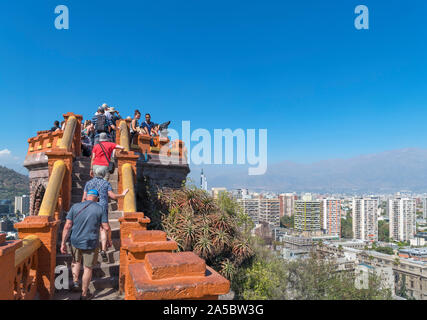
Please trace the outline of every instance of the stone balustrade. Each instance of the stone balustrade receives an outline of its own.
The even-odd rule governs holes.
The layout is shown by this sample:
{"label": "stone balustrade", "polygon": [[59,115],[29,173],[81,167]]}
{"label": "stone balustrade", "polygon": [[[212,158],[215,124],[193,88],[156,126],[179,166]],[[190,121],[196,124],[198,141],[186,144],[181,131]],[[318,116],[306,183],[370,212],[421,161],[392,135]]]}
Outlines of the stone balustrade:
{"label": "stone balustrade", "polygon": [[[119,128],[120,134],[116,134],[116,143],[125,147],[125,151],[134,151],[143,154],[153,154],[171,157],[175,157],[186,160],[187,156],[187,151],[183,141],[179,140],[173,141],[172,144],[167,137],[158,136],[152,137],[146,134],[136,134],[131,141],[127,143],[130,136],[130,129],[131,119],[122,119],[116,121],[116,127]],[[183,160],[180,161],[176,160],[176,162],[182,162]]]}
{"label": "stone balustrade", "polygon": [[[119,120],[116,124],[119,130],[115,141],[125,148],[116,154],[118,169],[117,186],[119,194],[125,189],[129,189],[128,195],[118,201],[118,209],[124,213],[120,221],[120,257],[119,288],[128,300],[141,299],[216,299],[219,295],[229,292],[230,283],[211,268],[201,259],[191,252],[177,252],[178,246],[176,242],[168,238],[164,231],[147,230],[150,219],[141,212],[137,212],[136,186],[138,182],[137,170],[150,174],[157,171],[176,170],[176,176],[186,175],[189,170],[186,161],[186,149],[183,142],[179,140],[171,142],[165,137],[151,137],[147,135],[137,135],[132,143],[129,132],[130,120]],[[69,210],[71,200],[73,159],[81,155],[81,116],[68,113],[63,115],[66,122],[65,129],[54,132],[46,131],[39,131],[37,136],[29,139],[29,147],[25,165],[30,171],[30,180],[48,177],[38,214],[26,217],[23,221],[15,224],[18,234],[19,240],[5,241],[5,234],[0,234],[0,299],[51,299],[55,291],[55,272],[58,231],[61,213]],[[161,162],[159,157],[167,157],[181,160],[179,164],[170,166]],[[144,167],[137,163],[146,152],[152,157],[149,163],[145,158]],[[42,175],[38,172],[43,170],[47,172]],[[41,190],[39,184],[35,190]]]}

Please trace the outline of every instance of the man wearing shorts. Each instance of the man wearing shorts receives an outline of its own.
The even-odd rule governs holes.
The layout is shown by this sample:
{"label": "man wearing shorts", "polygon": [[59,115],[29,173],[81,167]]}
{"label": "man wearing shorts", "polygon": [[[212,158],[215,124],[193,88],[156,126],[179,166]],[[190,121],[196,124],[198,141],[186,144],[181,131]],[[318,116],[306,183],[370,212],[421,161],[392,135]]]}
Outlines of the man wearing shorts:
{"label": "man wearing shorts", "polygon": [[107,233],[110,229],[108,222],[108,216],[104,208],[97,203],[99,194],[97,190],[92,189],[87,192],[86,201],[74,204],[68,213],[66,219],[66,223],[64,227],[61,246],[61,253],[66,254],[67,252],[66,242],[71,231],[70,240],[71,244],[73,283],[72,291],[76,291],[80,289],[78,280],[82,262],[83,262],[84,270],[82,280],[82,291],[80,300],[89,300],[94,295],[90,293],[88,289],[92,276],[92,270],[98,260],[99,232],[101,226]]}

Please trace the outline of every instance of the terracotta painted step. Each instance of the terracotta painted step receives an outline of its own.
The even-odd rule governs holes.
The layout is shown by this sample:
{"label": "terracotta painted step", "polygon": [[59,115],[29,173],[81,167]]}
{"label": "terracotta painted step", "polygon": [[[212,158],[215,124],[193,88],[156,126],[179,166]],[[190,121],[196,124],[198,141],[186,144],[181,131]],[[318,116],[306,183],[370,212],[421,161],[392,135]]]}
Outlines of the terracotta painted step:
{"label": "terracotta painted step", "polygon": [[[92,282],[89,288],[94,295],[94,298],[91,300],[124,300],[124,296],[119,293],[117,287],[109,287],[110,283],[115,281],[114,278],[107,278],[105,279],[98,279]],[[80,293],[72,292],[67,291],[69,290],[59,290],[61,291],[56,291],[53,300],[79,300],[80,296]],[[97,287],[99,289],[94,289]]]}
{"label": "terracotta painted step", "polygon": [[[119,274],[119,261],[112,263],[103,263],[103,262],[99,264],[94,266],[92,270],[93,270],[92,278],[93,280],[101,278],[113,277],[117,277]],[[72,279],[72,275],[71,266],[68,265],[67,267],[69,274],[69,278]],[[83,273],[83,270],[81,270],[80,275],[80,280]]]}
{"label": "terracotta painted step", "polygon": [[108,217],[110,218],[108,219],[118,219],[123,216],[123,211],[119,211],[115,210],[116,211],[109,211]]}

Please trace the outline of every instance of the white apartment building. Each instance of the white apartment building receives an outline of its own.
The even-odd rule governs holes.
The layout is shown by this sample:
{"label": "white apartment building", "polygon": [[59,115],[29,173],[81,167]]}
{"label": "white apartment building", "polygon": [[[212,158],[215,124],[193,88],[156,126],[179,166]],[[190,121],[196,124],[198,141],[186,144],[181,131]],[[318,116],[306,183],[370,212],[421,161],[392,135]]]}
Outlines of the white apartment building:
{"label": "white apartment building", "polygon": [[290,217],[294,215],[294,209],[296,197],[296,195],[292,193],[285,193],[279,195],[280,209],[280,217],[285,216],[286,216]]}
{"label": "white apartment building", "polygon": [[259,197],[255,197],[253,198],[245,198],[237,200],[241,205],[245,213],[249,215],[254,223],[258,224],[261,222],[268,222],[271,226],[276,227],[280,227],[279,206],[279,198],[268,199]]}
{"label": "white apartment building", "polygon": [[237,202],[240,203],[245,213],[251,218],[254,223],[255,224],[259,224],[259,199],[257,198],[249,198],[247,199],[237,199]]}
{"label": "white apartment building", "polygon": [[374,197],[368,198],[353,198],[353,235],[355,239],[374,241],[378,241],[378,230],[377,211],[379,203],[378,198]]}
{"label": "white apartment building", "polygon": [[263,199],[259,199],[259,221],[262,222],[260,221],[268,222],[271,226],[278,227],[280,226],[280,210],[279,199],[277,198],[269,199],[261,198]]}
{"label": "white apartment building", "polygon": [[227,189],[223,187],[217,187],[215,188],[211,188],[212,196],[215,198],[213,199],[217,199],[220,193],[223,192],[227,192]]}
{"label": "white apartment building", "polygon": [[28,214],[30,210],[30,198],[28,195],[25,195],[21,196],[16,196],[15,199],[15,206],[14,213],[17,213],[18,211],[22,214]]}
{"label": "white apartment building", "polygon": [[306,231],[320,231],[321,229],[320,215],[321,215],[321,201],[314,201],[309,197],[304,197],[304,200],[295,200],[295,211],[294,226],[296,230],[301,232]]}
{"label": "white apartment building", "polygon": [[416,200],[413,198],[396,198],[389,200],[389,228],[390,238],[396,241],[407,241],[415,238],[416,230]]}
{"label": "white apartment building", "polygon": [[423,219],[427,219],[427,197],[425,197],[422,199],[423,207]]}
{"label": "white apartment building", "polygon": [[341,200],[328,198],[323,200],[322,201],[322,209],[321,213],[322,221],[322,229],[326,231],[324,232],[329,235],[334,235],[341,236]]}

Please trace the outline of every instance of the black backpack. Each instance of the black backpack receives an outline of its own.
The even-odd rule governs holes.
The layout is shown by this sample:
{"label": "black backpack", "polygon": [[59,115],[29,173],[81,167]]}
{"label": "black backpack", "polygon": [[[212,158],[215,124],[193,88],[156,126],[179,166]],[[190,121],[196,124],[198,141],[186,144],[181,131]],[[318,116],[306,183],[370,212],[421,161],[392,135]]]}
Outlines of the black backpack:
{"label": "black backpack", "polygon": [[100,114],[96,116],[96,120],[95,129],[97,133],[103,132],[107,132],[107,120],[105,115],[104,114]]}

